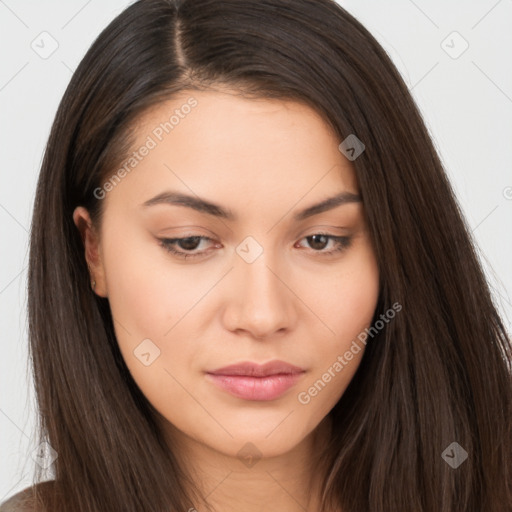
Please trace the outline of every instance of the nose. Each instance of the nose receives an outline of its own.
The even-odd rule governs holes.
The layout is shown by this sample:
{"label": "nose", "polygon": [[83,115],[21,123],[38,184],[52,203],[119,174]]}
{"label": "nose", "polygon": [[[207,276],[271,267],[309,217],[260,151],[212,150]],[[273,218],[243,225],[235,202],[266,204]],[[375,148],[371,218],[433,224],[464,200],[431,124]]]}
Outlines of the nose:
{"label": "nose", "polygon": [[265,252],[253,262],[248,263],[239,258],[231,274],[230,290],[223,316],[224,327],[233,332],[245,332],[258,339],[267,339],[279,333],[281,334],[293,328],[296,321],[294,302],[294,296],[286,282],[286,272],[277,269],[275,262],[271,263]]}

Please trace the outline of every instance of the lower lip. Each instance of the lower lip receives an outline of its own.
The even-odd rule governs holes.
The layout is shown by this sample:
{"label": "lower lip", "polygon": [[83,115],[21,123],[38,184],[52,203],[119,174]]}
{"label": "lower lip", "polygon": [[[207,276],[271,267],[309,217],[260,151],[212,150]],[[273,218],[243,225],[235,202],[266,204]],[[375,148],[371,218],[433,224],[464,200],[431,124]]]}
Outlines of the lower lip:
{"label": "lower lip", "polygon": [[285,392],[296,384],[303,374],[303,373],[273,375],[264,377],[255,377],[235,375],[227,375],[207,374],[211,381],[220,388],[239,398],[256,401],[267,401],[274,400],[282,396]]}

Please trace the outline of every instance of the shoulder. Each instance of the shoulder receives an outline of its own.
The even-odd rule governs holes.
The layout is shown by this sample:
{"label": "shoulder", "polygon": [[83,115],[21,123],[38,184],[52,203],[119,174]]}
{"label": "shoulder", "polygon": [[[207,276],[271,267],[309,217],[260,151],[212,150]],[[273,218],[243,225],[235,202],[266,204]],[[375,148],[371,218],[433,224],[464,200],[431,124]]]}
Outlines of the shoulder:
{"label": "shoulder", "polygon": [[41,496],[47,495],[54,486],[54,481],[47,481],[36,484],[25,489],[12,496],[0,504],[0,512],[45,512],[45,508],[41,500]]}

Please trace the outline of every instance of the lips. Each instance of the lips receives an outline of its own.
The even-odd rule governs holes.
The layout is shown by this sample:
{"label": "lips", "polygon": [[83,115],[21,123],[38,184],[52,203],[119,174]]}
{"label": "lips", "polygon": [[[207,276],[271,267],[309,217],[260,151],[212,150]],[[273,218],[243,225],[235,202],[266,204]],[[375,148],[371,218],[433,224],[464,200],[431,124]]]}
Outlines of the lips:
{"label": "lips", "polygon": [[272,375],[287,374],[295,374],[304,372],[303,369],[285,362],[276,360],[262,365],[250,362],[244,362],[231,365],[211,371],[206,372],[215,375],[245,376],[258,377],[264,377]]}
{"label": "lips", "polygon": [[207,379],[218,387],[234,396],[247,400],[262,401],[275,400],[281,396],[298,382],[306,370],[282,361],[272,361],[262,365],[251,362],[243,362],[206,372]]}

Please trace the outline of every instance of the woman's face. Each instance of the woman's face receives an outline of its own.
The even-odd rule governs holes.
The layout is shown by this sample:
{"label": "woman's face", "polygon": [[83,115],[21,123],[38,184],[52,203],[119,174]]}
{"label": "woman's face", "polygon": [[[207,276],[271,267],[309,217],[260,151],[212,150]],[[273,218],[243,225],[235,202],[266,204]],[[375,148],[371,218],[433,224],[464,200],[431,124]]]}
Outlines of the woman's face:
{"label": "woman's face", "polygon": [[[134,151],[95,194],[101,198],[104,214],[98,238],[86,228],[86,253],[98,294],[109,299],[120,350],[136,383],[175,435],[194,440],[227,455],[237,456],[241,448],[254,445],[263,456],[273,456],[295,448],[315,429],[340,398],[355,373],[364,352],[364,346],[349,360],[344,356],[362,331],[370,326],[378,296],[378,268],[366,226],[356,178],[349,160],[337,149],[341,142],[311,108],[289,101],[244,99],[233,92],[205,92],[189,91],[149,111],[136,126]],[[278,360],[301,370],[293,375],[287,365],[268,369],[274,376],[250,376],[250,370],[226,370],[214,378],[210,372],[245,362],[261,365]],[[77,225],[89,218],[85,209],[77,208],[74,218]],[[343,200],[313,207],[341,194]]]}

